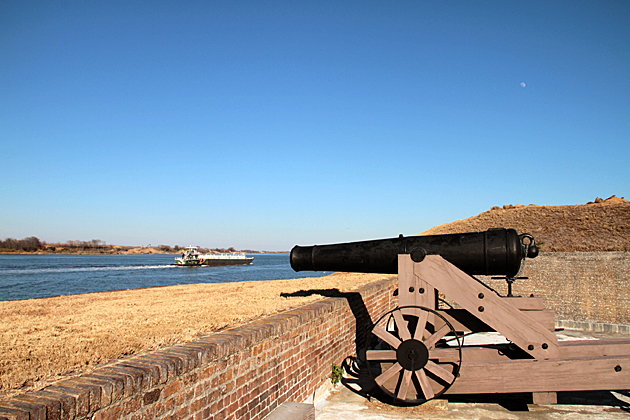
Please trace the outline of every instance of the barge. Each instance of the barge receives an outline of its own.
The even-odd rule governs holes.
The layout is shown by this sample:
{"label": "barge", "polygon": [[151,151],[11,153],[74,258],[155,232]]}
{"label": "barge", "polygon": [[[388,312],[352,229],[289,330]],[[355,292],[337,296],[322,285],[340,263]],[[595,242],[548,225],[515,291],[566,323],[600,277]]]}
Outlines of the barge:
{"label": "barge", "polygon": [[247,265],[253,263],[254,257],[247,257],[245,253],[239,252],[216,254],[199,254],[197,246],[189,246],[181,256],[182,257],[177,257],[172,265],[181,266],[187,266],[191,267],[198,266],[216,266],[239,265]]}

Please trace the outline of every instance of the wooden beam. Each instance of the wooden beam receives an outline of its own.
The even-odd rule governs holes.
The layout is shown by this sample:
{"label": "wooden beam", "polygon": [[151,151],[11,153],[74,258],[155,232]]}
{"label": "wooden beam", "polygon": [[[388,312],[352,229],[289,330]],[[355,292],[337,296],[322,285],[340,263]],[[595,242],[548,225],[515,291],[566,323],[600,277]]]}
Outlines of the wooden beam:
{"label": "wooden beam", "polygon": [[399,269],[398,280],[398,295],[399,307],[414,306],[419,306],[431,309],[435,309],[435,289],[429,284],[414,275],[413,262],[408,254],[400,254],[398,257],[398,265]]}
{"label": "wooden beam", "polygon": [[504,300],[520,310],[535,311],[541,310],[545,309],[544,304],[543,298],[539,297],[514,297],[502,296]]}
{"label": "wooden beam", "polygon": [[[455,330],[459,332],[488,332],[494,330],[464,309],[448,309],[436,311],[441,315],[445,317],[449,323],[451,323]],[[552,332],[555,331],[555,312],[552,310],[543,310],[541,311],[527,311],[526,315],[545,327],[548,330]],[[436,321],[436,328],[439,328],[443,322],[439,317]]]}
{"label": "wooden beam", "polygon": [[559,358],[565,359],[567,358],[590,357],[619,356],[630,355],[630,338],[623,338],[619,339],[593,340],[587,340],[565,341],[559,342]]}
{"label": "wooden beam", "polygon": [[413,264],[414,274],[420,279],[427,282],[452,300],[521,348],[535,358],[541,360],[558,357],[558,345],[556,336],[539,323],[507,302],[482,283],[462,271],[438,255],[428,255],[422,262]]}
{"label": "wooden beam", "polygon": [[539,360],[531,359],[494,361],[462,362],[459,376],[448,390],[447,394],[475,394],[498,393],[543,392],[630,389],[630,356],[621,356],[551,360]]}

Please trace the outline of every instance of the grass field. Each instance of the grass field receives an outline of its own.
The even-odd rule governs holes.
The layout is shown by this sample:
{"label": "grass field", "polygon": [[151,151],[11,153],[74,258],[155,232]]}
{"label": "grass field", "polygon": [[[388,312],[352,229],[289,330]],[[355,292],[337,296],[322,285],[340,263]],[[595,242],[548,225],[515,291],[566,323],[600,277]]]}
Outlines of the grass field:
{"label": "grass field", "polygon": [[290,309],[323,298],[319,295],[285,298],[280,294],[308,290],[336,289],[349,291],[367,283],[391,276],[376,274],[337,273],[326,277],[286,280],[171,286],[36,299],[0,302],[0,397],[28,390],[40,388],[53,381],[92,370],[97,366],[124,356],[193,340],[199,336],[246,323],[251,320]]}

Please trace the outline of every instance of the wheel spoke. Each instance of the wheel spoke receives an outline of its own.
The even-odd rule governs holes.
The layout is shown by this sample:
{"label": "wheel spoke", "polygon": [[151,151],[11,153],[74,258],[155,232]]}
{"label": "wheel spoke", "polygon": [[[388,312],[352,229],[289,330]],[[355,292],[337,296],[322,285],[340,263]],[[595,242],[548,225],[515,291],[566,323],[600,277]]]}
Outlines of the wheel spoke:
{"label": "wheel spoke", "polygon": [[403,341],[411,339],[411,335],[409,332],[408,325],[407,321],[404,320],[402,312],[399,310],[395,310],[393,314],[396,324],[398,328],[398,332]]}
{"label": "wheel spoke", "polygon": [[392,334],[387,331],[378,325],[375,325],[372,330],[372,333],[390,345],[394,348],[397,349],[402,342]]}
{"label": "wheel spoke", "polygon": [[397,398],[401,400],[405,400],[407,395],[408,388],[411,381],[412,373],[413,372],[409,370],[405,370],[404,372],[399,390],[397,394]]}
{"label": "wheel spoke", "polygon": [[402,366],[398,363],[396,363],[376,378],[375,379],[375,383],[376,381],[377,385],[381,386],[395,375],[401,370],[402,370]]}
{"label": "wheel spoke", "polygon": [[451,383],[455,379],[454,375],[435,363],[429,360],[425,366],[425,369],[446,382]]}
{"label": "wheel spoke", "polygon": [[426,325],[428,318],[429,313],[426,311],[421,311],[420,315],[418,316],[418,320],[415,332],[413,337],[415,340],[422,341],[424,332],[425,332]]}
{"label": "wheel spoke", "polygon": [[395,350],[368,350],[366,353],[367,360],[397,360],[397,355]]}
{"label": "wheel spoke", "polygon": [[416,375],[421,387],[424,396],[426,400],[432,399],[435,395],[426,375],[423,369],[415,371]]}
{"label": "wheel spoke", "polygon": [[428,338],[424,341],[424,343],[429,350],[433,347],[434,347],[436,343],[448,333],[451,331],[449,326],[445,324],[441,328]]}

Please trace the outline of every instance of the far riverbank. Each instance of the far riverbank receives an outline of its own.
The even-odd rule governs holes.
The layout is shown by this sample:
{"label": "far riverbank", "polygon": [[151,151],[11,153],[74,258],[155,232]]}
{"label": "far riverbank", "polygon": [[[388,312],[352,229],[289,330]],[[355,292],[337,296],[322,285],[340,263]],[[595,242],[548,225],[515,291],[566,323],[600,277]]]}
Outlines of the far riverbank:
{"label": "far riverbank", "polygon": [[[129,246],[108,245],[98,248],[71,248],[61,245],[56,246],[47,244],[46,248],[34,251],[14,250],[0,250],[0,255],[102,255],[139,255],[158,254],[177,255],[182,253],[185,248],[179,246],[179,249],[168,247],[168,249],[160,247],[153,247],[149,246],[145,247]],[[199,248],[200,252],[206,254],[214,254],[234,252],[243,252],[249,254],[282,254],[289,253],[289,251],[267,251],[249,250],[219,249],[217,248],[213,249]]]}

